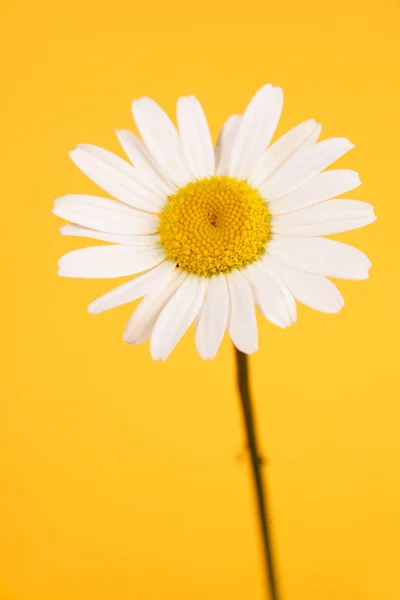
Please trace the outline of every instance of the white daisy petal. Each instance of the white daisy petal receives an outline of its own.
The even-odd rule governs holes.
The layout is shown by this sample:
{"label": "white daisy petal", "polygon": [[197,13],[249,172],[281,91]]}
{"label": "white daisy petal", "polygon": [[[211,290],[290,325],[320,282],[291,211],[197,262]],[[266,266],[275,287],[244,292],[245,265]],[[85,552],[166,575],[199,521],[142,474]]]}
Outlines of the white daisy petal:
{"label": "white daisy petal", "polygon": [[227,175],[229,171],[229,167],[231,154],[232,145],[238,129],[241,119],[241,115],[233,115],[227,119],[222,128],[217,141],[215,149],[215,155],[216,175]]}
{"label": "white daisy petal", "polygon": [[276,200],[270,202],[269,207],[270,211],[274,215],[290,213],[319,203],[335,197],[357,188],[361,183],[360,179],[357,172],[343,169],[327,171],[319,174],[299,188],[285,196]]}
{"label": "white daisy petal", "polygon": [[179,186],[183,186],[193,179],[184,155],[182,144],[177,131],[169,118],[163,110],[151,99],[145,97],[133,102],[132,107],[133,114],[136,124],[145,143],[152,157],[161,173],[169,180]]}
{"label": "white daisy petal", "polygon": [[319,223],[298,225],[290,225],[274,230],[277,234],[294,237],[316,237],[336,234],[360,228],[370,224],[376,220],[376,216],[372,216],[368,217],[362,217],[350,219],[344,219],[336,221],[328,221]]}
{"label": "white daisy petal", "polygon": [[[294,324],[297,320],[297,307],[295,298],[286,285],[276,274],[269,272],[268,276],[272,277],[277,282],[280,287],[281,298],[285,304],[286,308],[290,318],[290,324]],[[258,264],[265,273],[265,269],[261,260],[257,261],[257,266]]]}
{"label": "white daisy petal", "polygon": [[204,359],[211,359],[215,357],[222,340],[227,323],[229,307],[229,296],[228,289],[224,275],[217,275],[210,277],[203,305],[197,318],[196,327],[196,346],[200,356]]}
{"label": "white daisy petal", "polygon": [[338,313],[344,305],[344,301],[339,291],[334,284],[323,276],[296,269],[273,259],[269,256],[265,256],[262,261],[264,267],[267,271],[279,277],[286,285],[297,300],[303,304],[317,311],[327,313]]}
{"label": "white daisy petal", "polygon": [[271,225],[274,233],[286,236],[315,236],[330,235],[362,227],[376,220],[373,210],[373,206],[368,203],[356,200],[329,200],[319,204],[297,211],[283,215],[273,216]]}
{"label": "white daisy petal", "polygon": [[180,269],[175,269],[171,273],[167,282],[160,286],[157,286],[153,291],[146,295],[137,307],[125,328],[123,338],[124,341],[131,344],[139,344],[147,341],[150,337],[155,323],[164,306],[186,279],[187,274]]}
{"label": "white daisy petal", "polygon": [[137,246],[144,246],[153,245],[159,242],[159,234],[149,235],[129,235],[111,234],[75,225],[66,225],[60,228],[61,234],[65,236],[80,237],[89,238],[119,244]]}
{"label": "white daisy petal", "polygon": [[266,273],[259,262],[255,262],[247,267],[242,271],[250,282],[255,303],[258,306],[264,317],[277,326],[284,328],[291,325],[294,321],[292,320],[293,314],[296,315],[295,302],[293,297],[277,278],[270,274]]}
{"label": "white daisy petal", "polygon": [[253,299],[250,285],[244,275],[235,269],[226,275],[229,290],[230,302],[230,312],[228,320],[228,331],[234,345],[241,351],[247,354],[251,354],[258,350],[258,336],[256,319]]}
{"label": "white daisy petal", "polygon": [[294,154],[301,148],[307,147],[315,143],[319,136],[321,131],[321,126],[316,123],[312,118],[298,125],[286,133],[264,151],[254,167],[248,179],[248,183],[252,186],[256,188],[260,187],[266,180]]}
{"label": "white daisy petal", "polygon": [[138,276],[134,279],[114,289],[92,302],[88,307],[88,311],[93,314],[98,314],[104,311],[130,302],[150,292],[154,289],[162,285],[167,283],[171,276],[171,273],[176,265],[172,262],[167,260],[148,271]]}
{"label": "white daisy petal", "polygon": [[150,180],[131,165],[119,157],[101,148],[87,144],[79,144],[76,149],[70,152],[70,157],[79,169],[102,189],[120,201],[141,210],[149,212],[159,212],[164,206],[166,199],[161,192],[157,194],[149,188],[153,187]]}
{"label": "white daisy petal", "polygon": [[203,302],[206,286],[206,278],[198,276],[190,273],[183,283],[163,308],[154,326],[151,337],[150,346],[151,353],[154,360],[166,359],[197,316]]}
{"label": "white daisy petal", "polygon": [[165,258],[165,254],[158,244],[153,247],[149,246],[136,247],[119,245],[107,246],[96,246],[75,250],[64,255],[59,261],[59,275],[64,277],[85,278],[112,278],[133,275],[151,268],[162,262]]}
{"label": "white daisy petal", "polygon": [[344,138],[331,138],[302,149],[297,152],[282,165],[260,188],[260,193],[266,200],[271,201],[281,197],[299,188],[317,175],[353,147],[350,141]]}
{"label": "white daisy petal", "polygon": [[116,134],[123,149],[130,160],[140,172],[147,176],[148,181],[154,186],[153,190],[159,190],[168,196],[172,194],[176,191],[176,187],[172,182],[168,181],[158,172],[150,153],[143,142],[131,132],[128,130],[125,129],[121,130],[116,130]]}
{"label": "white daisy petal", "polygon": [[124,235],[138,235],[155,233],[159,224],[159,220],[157,216],[129,207],[115,201],[95,196],[73,194],[61,197],[55,200],[53,213],[62,218],[82,226],[108,233],[112,233]]}
{"label": "white daisy petal", "polygon": [[269,243],[267,251],[269,255],[280,261],[293,267],[313,273],[341,279],[367,279],[371,263],[364,253],[352,246],[324,238],[311,238],[275,236]]}
{"label": "white daisy petal", "polygon": [[281,288],[281,292],[283,301],[285,302],[286,308],[289,314],[291,324],[294,324],[297,320],[297,307],[295,298],[286,285],[278,276],[268,273],[277,280]]}
{"label": "white daisy petal", "polygon": [[177,117],[179,132],[183,147],[186,159],[191,171],[195,178],[202,179],[214,175],[215,165],[215,160],[213,144],[206,117],[199,101],[193,95],[179,98],[177,106]]}
{"label": "white daisy petal", "polygon": [[283,104],[283,94],[281,89],[270,85],[266,85],[257,92],[250,102],[243,116],[233,143],[230,162],[229,175],[238,179],[244,179],[249,176],[254,166],[271,140],[278,124]]}

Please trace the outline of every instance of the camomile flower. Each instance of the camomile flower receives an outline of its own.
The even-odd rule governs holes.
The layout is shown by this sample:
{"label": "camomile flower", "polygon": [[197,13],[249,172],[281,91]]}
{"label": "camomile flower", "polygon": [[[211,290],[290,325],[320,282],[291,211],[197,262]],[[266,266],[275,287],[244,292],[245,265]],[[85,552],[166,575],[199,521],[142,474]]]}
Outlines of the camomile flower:
{"label": "camomile flower", "polygon": [[117,131],[118,139],[130,162],[96,146],[83,143],[70,153],[73,162],[96,184],[115,199],[86,195],[68,195],[55,200],[54,213],[72,223],[61,228],[63,235],[93,238],[113,245],[98,245],[69,252],[59,260],[59,274],[66,277],[83,278],[112,278],[136,276],[89,304],[89,312],[98,313],[143,297],[126,326],[123,340],[134,345],[149,340],[153,359],[166,359],[191,324],[196,320],[196,345],[201,358],[214,358],[226,329],[237,349],[251,355],[258,347],[255,307],[273,324],[285,328],[296,322],[296,301],[324,313],[337,313],[345,303],[338,289],[328,278],[367,279],[370,262],[361,251],[351,246],[321,237],[361,227],[375,221],[372,205],[358,200],[336,198],[358,187],[361,180],[353,170],[324,170],[354,146],[345,138],[334,138],[318,141],[322,128],[312,119],[296,126],[270,145],[282,111],[283,95],[281,88],[266,85],[255,94],[242,116],[234,115],[225,122],[214,149],[206,118],[198,100],[192,96],[179,98],[177,106],[177,129],[162,109],[150,98],[142,98],[133,102],[133,115],[143,142],[127,130]]}

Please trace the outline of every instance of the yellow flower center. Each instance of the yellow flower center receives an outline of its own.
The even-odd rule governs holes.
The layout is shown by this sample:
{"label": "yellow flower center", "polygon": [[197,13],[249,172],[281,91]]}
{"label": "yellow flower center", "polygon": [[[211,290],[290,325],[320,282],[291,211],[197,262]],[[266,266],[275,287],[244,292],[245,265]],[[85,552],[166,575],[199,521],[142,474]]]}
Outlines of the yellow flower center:
{"label": "yellow flower center", "polygon": [[172,195],[160,215],[159,231],[162,248],[170,259],[177,262],[180,268],[190,273],[206,276],[241,268],[253,262],[264,253],[270,234],[271,215],[265,202],[257,191],[246,183],[226,176],[214,176],[190,183]]}

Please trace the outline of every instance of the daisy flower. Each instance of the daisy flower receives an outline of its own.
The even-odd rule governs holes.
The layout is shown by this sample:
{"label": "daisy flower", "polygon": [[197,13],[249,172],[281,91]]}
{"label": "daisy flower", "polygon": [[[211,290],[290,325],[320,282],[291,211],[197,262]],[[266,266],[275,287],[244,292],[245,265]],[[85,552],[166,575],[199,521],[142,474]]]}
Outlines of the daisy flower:
{"label": "daisy flower", "polygon": [[82,144],[70,153],[72,160],[89,178],[114,199],[87,195],[68,195],[55,200],[54,213],[72,223],[61,228],[63,235],[91,238],[112,244],[94,246],[69,252],[59,260],[59,274],[66,277],[83,278],[102,278],[135,277],[91,303],[88,312],[98,313],[143,297],[124,330],[124,341],[137,345],[149,339],[153,359],[166,359],[190,325],[196,320],[196,345],[201,358],[214,358],[226,329],[236,348],[247,355],[255,352],[258,346],[255,307],[273,324],[285,328],[296,322],[296,301],[324,313],[337,313],[345,303],[338,289],[328,278],[367,279],[370,261],[359,249],[322,237],[364,226],[375,220],[372,205],[361,201],[335,198],[359,186],[359,175],[351,170],[324,170],[354,146],[346,138],[334,138],[318,141],[322,127],[312,119],[299,124],[270,145],[282,111],[283,94],[281,89],[268,84],[255,94],[242,116],[233,115],[225,123],[214,148],[207,121],[199,101],[194,96],[180,97],[177,104],[177,129],[162,109],[152,100],[145,97],[133,102],[133,116],[143,141],[125,129],[116,132],[129,162],[95,145]]}

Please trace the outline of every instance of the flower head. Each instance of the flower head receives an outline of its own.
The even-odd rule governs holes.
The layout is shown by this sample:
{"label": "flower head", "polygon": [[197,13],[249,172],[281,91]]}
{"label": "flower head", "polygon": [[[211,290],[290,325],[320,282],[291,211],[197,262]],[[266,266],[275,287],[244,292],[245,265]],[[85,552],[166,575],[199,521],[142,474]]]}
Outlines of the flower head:
{"label": "flower head", "polygon": [[280,88],[266,85],[256,93],[242,116],[235,115],[226,120],[214,149],[204,112],[194,96],[179,98],[177,109],[178,132],[164,111],[153,101],[145,97],[133,102],[133,114],[143,142],[127,130],[116,132],[130,163],[94,145],[82,144],[70,153],[72,160],[92,181],[117,200],[85,195],[69,195],[55,200],[54,214],[74,223],[61,228],[64,235],[92,238],[111,243],[72,251],[59,260],[59,274],[66,277],[97,278],[136,277],[95,300],[89,307],[89,312],[98,313],[144,296],[125,328],[124,340],[135,345],[150,339],[152,358],[165,360],[191,324],[196,320],[196,345],[202,358],[214,358],[226,328],[234,344],[241,351],[250,354],[258,349],[255,305],[269,321],[283,328],[296,322],[296,300],[321,312],[336,313],[345,305],[341,293],[327,277],[350,279],[367,279],[370,262],[364,254],[354,247],[321,237],[361,227],[376,220],[371,205],[358,200],[335,199],[361,184],[357,173],[350,170],[324,170],[353,146],[346,138],[333,138],[317,142],[322,128],[313,120],[304,121],[270,145],[281,114],[284,97]]}

